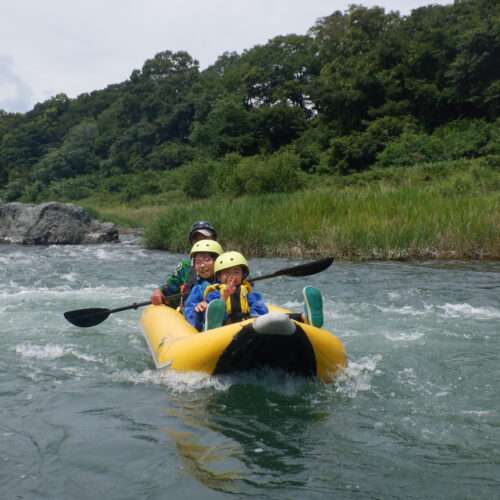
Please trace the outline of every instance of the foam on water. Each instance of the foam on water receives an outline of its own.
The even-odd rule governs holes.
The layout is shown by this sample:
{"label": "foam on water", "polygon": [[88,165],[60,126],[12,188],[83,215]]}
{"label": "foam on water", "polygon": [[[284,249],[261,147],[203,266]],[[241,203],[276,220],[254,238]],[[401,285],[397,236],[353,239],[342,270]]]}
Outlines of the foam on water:
{"label": "foam on water", "polygon": [[392,341],[397,342],[405,342],[414,341],[422,338],[425,334],[422,332],[415,331],[413,332],[394,332],[386,334],[386,338]]}
{"label": "foam on water", "polygon": [[112,375],[112,379],[116,382],[123,383],[131,383],[137,385],[150,385],[163,386],[170,391],[177,393],[181,393],[197,391],[204,388],[210,388],[218,390],[227,390],[229,383],[218,377],[211,377],[205,374],[193,372],[178,372],[166,370],[147,370],[140,372],[136,372],[128,370],[123,370]]}
{"label": "foam on water", "polygon": [[43,345],[37,345],[27,342],[16,346],[14,351],[24,358],[43,360],[54,360],[69,355],[71,355],[78,359],[88,362],[97,363],[103,361],[96,356],[83,353],[78,351],[77,346],[65,345],[53,345],[49,344]]}
{"label": "foam on water", "polygon": [[62,274],[61,273],[60,278],[68,281],[74,282],[78,279],[78,275],[75,273],[67,273],[66,274]]}
{"label": "foam on water", "polygon": [[425,304],[426,303],[416,306],[409,305],[377,306],[381,312],[415,316],[423,316],[437,313],[447,317],[459,317],[464,316],[475,317],[479,319],[491,319],[500,318],[500,310],[490,307],[475,307],[466,303],[447,303],[443,305]]}
{"label": "foam on water", "polygon": [[418,316],[426,315],[428,313],[424,310],[419,310],[412,306],[404,305],[406,306],[392,306],[388,307],[378,306],[381,312],[386,313],[399,314],[403,315]]}
{"label": "foam on water", "polygon": [[27,358],[38,359],[42,359],[46,360],[59,358],[65,355],[69,351],[65,346],[55,345],[50,345],[38,346],[26,343],[20,345],[16,346],[15,351],[23,357]]}
{"label": "foam on water", "polygon": [[496,309],[491,307],[475,307],[467,303],[455,304],[446,303],[442,306],[438,306],[437,309],[443,312],[445,317],[457,318],[458,317],[470,317],[479,320],[483,320],[500,319],[500,309]]}
{"label": "foam on water", "polygon": [[353,399],[361,392],[369,391],[373,388],[371,384],[374,376],[380,373],[380,370],[376,367],[382,359],[382,355],[373,355],[364,357],[356,361],[350,361],[346,369],[341,371],[336,381],[339,393],[340,393]]}
{"label": "foam on water", "polygon": [[[264,280],[257,287],[268,302],[297,312],[302,310],[302,287],[312,283],[323,292],[325,324],[345,345],[349,365],[333,384],[293,377],[276,370],[211,377],[203,374],[156,370],[139,327],[140,310],[122,311],[91,328],[78,328],[65,321],[63,311],[96,307],[114,308],[148,300],[152,289],[177,265],[180,256],[150,251],[128,244],[37,248],[0,245],[0,413],[4,438],[0,481],[12,496],[74,498],[137,498],[173,496],[220,498],[224,491],[243,498],[401,498],[413,491],[424,498],[494,498],[498,490],[499,434],[499,298],[493,287],[499,267],[489,263],[334,263],[327,271],[311,277]],[[289,259],[252,259],[252,269],[263,275],[293,265]]]}
{"label": "foam on water", "polygon": [[[334,384],[327,384],[290,375],[280,370],[264,369],[253,372],[236,373],[228,375],[210,376],[206,374],[195,372],[178,372],[165,369],[159,370],[148,370],[140,371],[122,370],[110,375],[113,381],[121,383],[131,383],[135,385],[148,385],[163,386],[172,393],[181,394],[194,393],[207,388],[217,392],[226,392],[232,387],[239,385],[248,385],[265,388],[265,390],[288,396],[304,393],[304,387],[315,388],[325,387],[334,388]],[[358,374],[350,371],[349,376],[353,380]],[[342,374],[340,378],[346,378],[348,375]]]}

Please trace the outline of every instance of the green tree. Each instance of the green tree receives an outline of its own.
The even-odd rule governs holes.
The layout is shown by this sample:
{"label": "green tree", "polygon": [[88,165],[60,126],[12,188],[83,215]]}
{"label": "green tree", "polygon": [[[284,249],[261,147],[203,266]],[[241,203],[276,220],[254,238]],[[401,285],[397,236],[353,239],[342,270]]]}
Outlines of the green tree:
{"label": "green tree", "polygon": [[492,17],[484,16],[484,22],[460,34],[457,41],[457,55],[451,63],[447,72],[450,82],[449,99],[456,104],[460,114],[471,117],[487,116],[491,118],[498,116],[500,100],[499,84],[500,76],[500,18],[497,5],[497,15]]}
{"label": "green tree", "polygon": [[354,132],[346,136],[336,137],[331,140],[331,145],[328,160],[331,172],[343,175],[359,172],[369,169],[375,161],[378,153],[384,150],[387,144],[391,142],[396,141],[405,130],[415,130],[416,126],[414,122],[410,116],[400,118],[391,116],[381,118],[366,124],[366,129],[362,132]]}
{"label": "green tree", "polygon": [[218,100],[209,114],[207,118],[203,123],[195,122],[190,137],[191,143],[196,147],[205,149],[210,153],[212,157],[219,157],[231,152],[235,152],[247,155],[256,151],[256,141],[253,133],[254,129],[254,122],[252,114],[245,108],[244,104],[235,97]]}
{"label": "green tree", "polygon": [[319,56],[322,63],[321,73],[312,86],[312,98],[322,120],[327,122],[341,136],[359,128],[363,120],[369,119],[371,113],[382,106],[388,98],[392,98],[397,86],[393,82],[386,67],[397,63],[393,56],[387,59],[387,51],[383,50],[386,38],[390,41],[390,45],[396,54],[399,50],[391,33],[398,27],[401,21],[397,13],[385,14],[384,9],[377,7],[368,9],[352,5],[345,16],[338,11],[331,15],[322,19],[310,30],[316,40]]}
{"label": "green tree", "polygon": [[259,142],[259,149],[262,153],[266,153],[276,151],[292,142],[302,134],[307,129],[308,125],[303,109],[282,105],[274,106],[263,106],[254,111],[255,132]]}
{"label": "green tree", "polygon": [[95,154],[95,141],[97,134],[97,125],[94,120],[90,119],[83,121],[72,129],[67,135],[61,147],[50,150],[35,166],[33,170],[33,178],[41,182],[46,185],[55,180],[78,176],[93,172],[97,168],[98,160]]}
{"label": "green tree", "polygon": [[183,179],[182,188],[184,192],[189,198],[200,199],[208,198],[212,193],[214,164],[209,162],[204,161],[202,162],[194,162],[190,164],[183,169]]}
{"label": "green tree", "polygon": [[[250,194],[278,193],[283,192],[292,192],[300,188],[303,179],[300,167],[300,157],[289,151],[282,151],[269,156],[261,155],[250,157],[227,156],[224,161],[224,182],[220,182],[216,185],[227,195],[234,197]],[[216,173],[215,180],[218,177]]]}

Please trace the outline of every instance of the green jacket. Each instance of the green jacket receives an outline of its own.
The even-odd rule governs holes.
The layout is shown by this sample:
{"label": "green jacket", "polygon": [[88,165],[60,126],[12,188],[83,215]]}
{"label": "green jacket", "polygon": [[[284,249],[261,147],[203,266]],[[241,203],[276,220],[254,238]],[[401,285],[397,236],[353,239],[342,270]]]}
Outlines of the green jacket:
{"label": "green jacket", "polygon": [[[173,273],[164,284],[160,285],[159,287],[165,297],[181,293],[181,287],[189,281],[194,270],[191,266],[191,262],[190,258],[184,258],[179,264]],[[169,300],[168,307],[177,308],[180,303],[180,298]]]}

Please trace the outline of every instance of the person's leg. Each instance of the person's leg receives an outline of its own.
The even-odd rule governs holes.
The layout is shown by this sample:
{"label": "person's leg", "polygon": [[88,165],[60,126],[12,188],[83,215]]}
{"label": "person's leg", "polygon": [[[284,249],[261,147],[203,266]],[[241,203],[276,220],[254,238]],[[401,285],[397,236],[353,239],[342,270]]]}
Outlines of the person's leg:
{"label": "person's leg", "polygon": [[210,302],[206,310],[205,323],[205,331],[222,326],[223,321],[226,310],[226,306],[224,301],[220,299],[217,299]]}

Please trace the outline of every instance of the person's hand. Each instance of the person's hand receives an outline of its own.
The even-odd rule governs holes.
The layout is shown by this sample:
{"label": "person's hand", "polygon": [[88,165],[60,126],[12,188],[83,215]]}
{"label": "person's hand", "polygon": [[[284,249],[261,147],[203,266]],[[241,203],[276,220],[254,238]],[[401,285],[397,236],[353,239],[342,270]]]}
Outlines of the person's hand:
{"label": "person's hand", "polygon": [[207,308],[208,307],[208,303],[204,301],[203,301],[199,303],[194,307],[195,312],[200,313],[204,312]]}
{"label": "person's hand", "polygon": [[159,289],[154,289],[152,294],[151,297],[151,303],[154,305],[161,305],[166,302],[166,301],[161,290]]}
{"label": "person's hand", "polygon": [[223,290],[221,294],[221,299],[225,301],[229,298],[229,296],[233,294],[236,290],[238,285],[237,285],[235,277],[229,277],[227,284],[226,282],[226,286]]}

